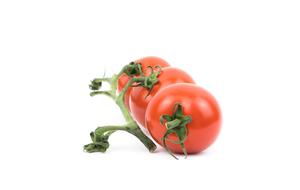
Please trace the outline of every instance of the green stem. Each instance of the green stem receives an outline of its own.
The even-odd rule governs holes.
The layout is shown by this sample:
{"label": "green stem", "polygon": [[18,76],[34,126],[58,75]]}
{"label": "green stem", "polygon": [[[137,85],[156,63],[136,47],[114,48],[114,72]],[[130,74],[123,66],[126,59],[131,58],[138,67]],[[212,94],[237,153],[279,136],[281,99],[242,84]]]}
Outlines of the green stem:
{"label": "green stem", "polygon": [[96,82],[106,82],[110,83],[111,82],[111,78],[104,77],[106,78],[100,78],[93,80]]}
{"label": "green stem", "polygon": [[[156,148],[156,146],[153,146],[153,142],[143,133],[137,125],[133,124],[126,124],[128,125],[118,126],[110,126],[98,127],[95,131],[95,137],[100,136],[107,135],[107,134],[109,135],[116,131],[120,131],[119,130],[128,132],[133,135],[137,137],[148,149],[150,152],[154,152]],[[95,138],[94,141],[97,141]]]}
{"label": "green stem", "polygon": [[132,78],[125,86],[122,90],[119,95],[116,99],[116,104],[120,107],[121,111],[122,112],[124,117],[128,124],[129,123],[136,123],[134,119],[132,117],[125,105],[124,102],[124,98],[125,94],[130,86],[134,83],[137,82],[144,81],[144,77],[139,77],[141,78]]}
{"label": "green stem", "polygon": [[90,96],[100,95],[101,94],[105,95],[114,99],[113,96],[113,94],[109,91],[94,91],[90,93]]}
{"label": "green stem", "polygon": [[145,77],[136,78],[132,78],[126,85],[118,96],[116,95],[118,81],[119,77],[123,74],[126,67],[124,67],[120,73],[116,75],[114,75],[110,78],[99,78],[92,80],[97,84],[104,81],[110,84],[110,91],[95,91],[91,92],[91,96],[102,94],[106,95],[112,98],[116,103],[119,107],[125,119],[127,124],[122,126],[110,126],[98,127],[95,131],[91,133],[91,137],[93,142],[84,146],[84,150],[87,152],[105,152],[109,146],[108,139],[110,135],[116,131],[120,130],[128,132],[133,135],[137,137],[146,147],[150,152],[154,152],[156,146],[151,139],[148,138],[142,131],[129,112],[124,103],[124,97],[126,92],[131,85],[136,82],[141,82],[145,80]]}
{"label": "green stem", "polygon": [[157,147],[156,146],[151,139],[150,139],[143,133],[139,127],[135,128],[133,128],[129,131],[127,132],[129,132],[138,138],[146,147],[150,152],[154,152],[155,151]]}
{"label": "green stem", "polygon": [[141,78],[132,78],[125,86],[122,90],[119,95],[115,100],[117,105],[119,106],[122,113],[130,129],[128,132],[129,132],[135,136],[147,147],[150,152],[154,152],[154,151],[156,148],[156,146],[151,139],[148,138],[142,131],[139,127],[135,120],[132,117],[130,113],[126,107],[124,103],[124,98],[125,94],[130,86],[134,83],[136,82],[140,82],[145,80],[144,77],[139,77]]}

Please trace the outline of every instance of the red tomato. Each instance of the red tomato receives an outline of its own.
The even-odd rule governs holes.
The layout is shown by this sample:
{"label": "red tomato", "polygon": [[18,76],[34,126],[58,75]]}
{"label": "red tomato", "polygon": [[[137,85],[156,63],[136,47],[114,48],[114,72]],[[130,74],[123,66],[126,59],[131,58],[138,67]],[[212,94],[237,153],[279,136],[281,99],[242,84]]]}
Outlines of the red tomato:
{"label": "red tomato", "polygon": [[[221,114],[220,109],[216,100],[209,92],[194,84],[174,84],[163,89],[153,97],[147,108],[145,117],[146,121],[146,127],[155,141],[161,145],[163,145],[162,139],[167,130],[165,125],[160,123],[160,117],[163,115],[171,115],[175,104],[179,102],[182,106],[184,116],[191,116],[191,121],[186,126],[187,134],[184,145],[188,153],[197,153],[202,151],[211,145],[217,137],[219,133],[221,125]],[[165,141],[167,146],[173,153],[183,153],[180,144],[175,144],[169,141]],[[178,137],[175,133],[169,134],[169,139],[178,141]]]}
{"label": "red tomato", "polygon": [[[158,57],[151,56],[147,56],[149,57],[146,57],[136,60],[135,63],[140,63],[142,68],[143,73],[146,74],[147,67],[150,66],[152,67],[159,66],[162,68],[164,67],[168,67],[169,65],[166,61]],[[122,90],[132,77],[127,76],[126,74],[122,74],[118,80],[118,92],[120,93]],[[129,106],[129,96],[132,88],[130,87],[125,94],[124,98],[124,102],[127,108],[130,109]]]}
{"label": "red tomato", "polygon": [[182,70],[172,67],[166,67],[168,68],[163,68],[159,76],[158,77],[159,83],[155,84],[153,88],[148,96],[146,95],[149,93],[148,89],[147,89],[143,87],[136,87],[132,88],[130,95],[129,103],[133,118],[139,123],[143,126],[145,126],[145,114],[148,104],[155,95],[162,89],[172,84],[179,83],[194,83],[194,80],[187,73]]}

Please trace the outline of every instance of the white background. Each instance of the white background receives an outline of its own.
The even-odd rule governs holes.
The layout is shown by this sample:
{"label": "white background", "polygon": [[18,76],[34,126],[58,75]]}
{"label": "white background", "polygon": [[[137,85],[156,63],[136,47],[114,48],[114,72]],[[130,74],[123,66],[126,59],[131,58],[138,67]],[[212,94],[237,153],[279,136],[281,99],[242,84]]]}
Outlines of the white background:
{"label": "white background", "polygon": [[[193,189],[299,189],[300,163],[299,143],[300,71],[298,67],[300,63],[300,11],[299,1],[282,0],[222,1],[145,1],[139,0],[113,1],[81,1],[75,0],[27,1],[1,0],[0,5],[0,95],[0,189]],[[201,154],[176,161],[161,149],[151,155],[138,140],[123,132],[116,133],[110,138],[111,146],[106,154],[90,154],[82,152],[82,146],[90,142],[89,132],[101,125],[123,123],[122,116],[117,107],[106,97],[89,97],[88,83],[92,79],[117,72],[124,64],[146,55],[155,55],[164,58],[172,65],[188,71],[199,85],[211,91],[219,101],[223,112],[224,121],[222,131],[216,143]]]}

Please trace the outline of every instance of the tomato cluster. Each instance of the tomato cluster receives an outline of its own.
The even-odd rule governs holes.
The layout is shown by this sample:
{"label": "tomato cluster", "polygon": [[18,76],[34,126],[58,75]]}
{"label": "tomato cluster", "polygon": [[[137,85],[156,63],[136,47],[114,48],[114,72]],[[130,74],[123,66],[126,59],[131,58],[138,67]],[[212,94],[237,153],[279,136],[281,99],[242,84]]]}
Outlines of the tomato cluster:
{"label": "tomato cluster", "polygon": [[154,78],[151,76],[158,77],[154,79],[155,83],[152,87],[146,86],[147,82],[142,85],[137,85],[133,84],[127,91],[124,97],[125,106],[130,110],[132,116],[139,124],[147,129],[155,141],[166,148],[169,152],[182,153],[197,153],[202,151],[211,145],[219,134],[221,123],[221,114],[219,106],[215,98],[209,92],[195,84],[195,82],[189,74],[180,69],[172,67],[163,59],[156,57],[146,57],[135,61],[135,63],[140,65],[142,73],[132,76],[122,74],[118,80],[118,91],[120,92],[129,81],[134,77]]}

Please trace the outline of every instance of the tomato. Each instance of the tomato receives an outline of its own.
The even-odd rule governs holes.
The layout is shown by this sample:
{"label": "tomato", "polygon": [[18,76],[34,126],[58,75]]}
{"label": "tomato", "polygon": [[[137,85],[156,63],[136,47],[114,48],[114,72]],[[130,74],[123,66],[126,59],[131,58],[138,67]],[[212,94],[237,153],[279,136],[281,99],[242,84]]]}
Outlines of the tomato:
{"label": "tomato", "polygon": [[[219,133],[221,125],[221,112],[218,104],[215,98],[206,90],[194,84],[175,84],[167,87],[158,92],[152,99],[147,108],[145,117],[146,121],[146,126],[149,132],[155,141],[161,145],[163,145],[163,141],[162,139],[167,130],[165,123],[163,125],[160,121],[162,115],[172,115],[173,113],[174,105],[179,103],[182,107],[183,115],[190,117],[192,119],[186,125],[186,131],[187,133],[185,141],[183,143],[188,154],[189,153],[197,153],[203,151],[213,143],[217,137]],[[175,153],[183,153],[182,147],[178,144],[170,142],[169,140],[178,141],[178,136],[174,133],[170,134],[166,143],[167,148]]]}
{"label": "tomato", "polygon": [[162,69],[160,74],[158,77],[159,83],[155,84],[149,95],[148,96],[149,91],[148,89],[140,86],[141,87],[135,87],[131,90],[129,102],[132,115],[135,120],[143,126],[145,126],[145,114],[148,104],[155,95],[162,89],[172,84],[179,83],[194,83],[194,81],[189,74],[188,74],[182,70],[172,67],[167,67]]}
{"label": "tomato", "polygon": [[[158,57],[150,56],[133,61],[136,63],[140,63],[143,73],[146,74],[147,67],[150,66],[152,67],[159,66],[162,68],[164,67],[168,67],[169,65],[166,61]],[[121,75],[118,80],[118,92],[120,93],[122,90],[132,77],[128,76],[125,73]],[[130,109],[129,106],[129,96],[132,88],[130,87],[125,94],[124,98],[124,102],[127,108]]]}

